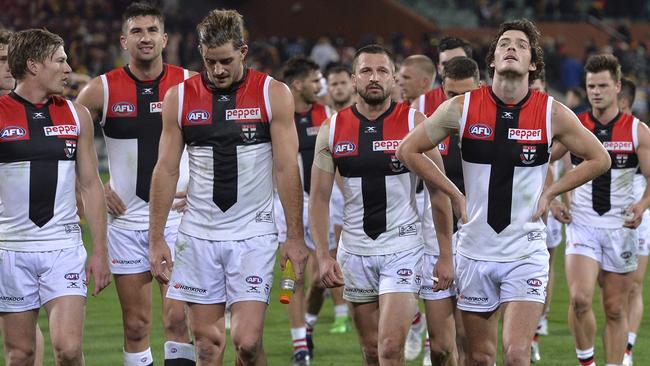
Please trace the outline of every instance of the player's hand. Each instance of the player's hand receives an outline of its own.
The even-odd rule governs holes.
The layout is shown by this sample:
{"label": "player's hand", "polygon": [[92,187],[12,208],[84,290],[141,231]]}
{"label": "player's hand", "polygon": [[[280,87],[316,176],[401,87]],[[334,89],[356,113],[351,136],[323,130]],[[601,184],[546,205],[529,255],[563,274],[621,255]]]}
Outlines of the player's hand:
{"label": "player's hand", "polygon": [[454,278],[453,260],[451,256],[446,257],[440,256],[433,270],[433,277],[438,279],[437,282],[434,280],[433,291],[439,291],[448,289],[452,285]]}
{"label": "player's hand", "polygon": [[287,238],[285,242],[281,246],[282,257],[280,262],[283,270],[287,259],[291,260],[296,276],[298,282],[302,281],[302,277],[304,272],[308,257],[308,251],[303,238],[298,239],[292,238]]}
{"label": "player's hand", "polygon": [[459,224],[464,224],[468,222],[466,207],[466,197],[462,193],[458,193],[460,194],[450,197],[452,205],[454,216],[459,219]]}
{"label": "player's hand", "polygon": [[322,286],[326,288],[330,288],[343,286],[344,284],[343,276],[339,265],[337,261],[328,254],[327,256],[319,257],[317,258],[320,277]]}
{"label": "player's hand", "polygon": [[173,268],[173,263],[170,250],[164,238],[156,240],[150,239],[149,254],[149,259],[151,268],[151,272],[154,278],[161,284],[168,284],[171,277],[171,273]]}
{"label": "player's hand", "polygon": [[533,215],[531,221],[535,222],[536,221],[541,218],[544,222],[545,224],[548,213],[549,206],[551,199],[544,191],[541,196],[539,200],[537,210]]}
{"label": "player's hand", "polygon": [[106,182],[103,186],[107,205],[108,213],[112,215],[117,217],[123,215],[126,211],[127,207],[121,199],[117,194],[111,187],[109,182]]}
{"label": "player's hand", "polygon": [[111,283],[111,274],[106,253],[102,252],[94,252],[89,259],[86,268],[86,282],[92,277],[94,281],[92,296],[96,296],[106,287]]}
{"label": "player's hand", "polygon": [[572,217],[569,211],[564,203],[558,200],[552,200],[550,203],[550,211],[554,218],[560,222],[564,224],[568,224],[572,222]]}
{"label": "player's hand", "polygon": [[184,212],[187,208],[187,193],[186,191],[182,191],[180,192],[176,192],[174,197],[175,201],[172,206],[172,210],[174,210],[179,213],[180,213]]}
{"label": "player's hand", "polygon": [[628,208],[626,211],[631,213],[634,215],[632,219],[625,221],[623,226],[629,228],[636,228],[640,225],[642,221],[642,217],[645,210],[645,208],[639,201]]}

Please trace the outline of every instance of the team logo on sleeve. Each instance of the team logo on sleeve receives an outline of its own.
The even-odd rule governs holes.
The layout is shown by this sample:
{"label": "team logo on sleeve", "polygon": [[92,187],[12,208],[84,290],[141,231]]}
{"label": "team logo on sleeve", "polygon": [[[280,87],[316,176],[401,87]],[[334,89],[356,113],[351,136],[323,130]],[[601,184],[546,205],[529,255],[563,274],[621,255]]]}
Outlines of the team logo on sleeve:
{"label": "team logo on sleeve", "polygon": [[528,165],[534,163],[537,156],[536,151],[536,146],[532,146],[524,145],[526,146],[522,146],[522,153],[520,154],[520,158],[522,163]]}
{"label": "team logo on sleeve", "polygon": [[65,143],[64,153],[67,158],[73,158],[75,155],[76,150],[77,142],[76,140],[66,140]]}
{"label": "team logo on sleeve", "polygon": [[255,142],[256,138],[256,125],[252,124],[243,124],[245,125],[241,125],[241,135],[240,135],[242,138],[244,143],[250,143]]}

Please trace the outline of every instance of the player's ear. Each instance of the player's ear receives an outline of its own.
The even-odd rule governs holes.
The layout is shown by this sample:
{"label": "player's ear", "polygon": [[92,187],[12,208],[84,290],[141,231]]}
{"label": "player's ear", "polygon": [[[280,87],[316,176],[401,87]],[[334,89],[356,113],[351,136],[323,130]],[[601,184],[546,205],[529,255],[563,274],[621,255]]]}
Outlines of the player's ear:
{"label": "player's ear", "polygon": [[240,53],[241,51],[242,59],[245,59],[248,52],[248,46],[245,44],[239,48]]}

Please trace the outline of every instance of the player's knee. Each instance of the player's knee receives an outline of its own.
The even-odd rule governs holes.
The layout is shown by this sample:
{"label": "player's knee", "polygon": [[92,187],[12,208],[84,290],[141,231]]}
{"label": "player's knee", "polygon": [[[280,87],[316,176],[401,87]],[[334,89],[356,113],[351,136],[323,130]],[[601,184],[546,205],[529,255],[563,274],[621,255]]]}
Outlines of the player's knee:
{"label": "player's knee", "polygon": [[183,338],[184,341],[188,336],[187,319],[184,307],[173,306],[166,309],[163,319],[164,326],[166,333],[171,334],[176,338]]}
{"label": "player's knee", "polygon": [[148,337],[151,325],[150,320],[144,317],[137,316],[126,317],[124,326],[125,328],[125,338],[129,341],[135,342],[140,341]]}
{"label": "player's knee", "polygon": [[82,355],[81,342],[66,341],[53,344],[55,357],[57,361],[57,365],[76,365],[81,363]]}
{"label": "player's knee", "polygon": [[195,349],[198,356],[199,360],[203,361],[207,363],[211,363],[215,362],[218,358],[219,354],[223,351],[224,343],[215,338],[206,337],[197,335],[195,339]]}
{"label": "player's knee", "polygon": [[35,361],[35,353],[33,349],[25,350],[13,349],[7,352],[7,356],[8,366],[32,366]]}
{"label": "player's knee", "polygon": [[468,359],[467,361],[469,365],[474,366],[492,366],[494,362],[493,360],[493,356],[487,353],[478,351],[473,351],[468,355]]}
{"label": "player's knee", "polygon": [[634,281],[631,286],[630,291],[630,295],[631,297],[640,296],[642,291],[642,283],[640,283],[636,281]]}
{"label": "player's knee", "polygon": [[432,359],[438,360],[438,363],[443,363],[451,357],[453,353],[454,346],[452,342],[445,340],[434,340],[430,338],[430,345],[431,355]]}
{"label": "player's knee", "polygon": [[252,363],[256,360],[260,352],[262,344],[261,337],[256,334],[240,334],[233,337],[233,342],[234,346],[239,358],[247,364]]}
{"label": "player's knee", "polygon": [[530,345],[511,345],[504,348],[504,358],[505,364],[510,366],[523,365],[528,365],[530,362]]}
{"label": "player's knee", "polygon": [[591,309],[591,297],[583,293],[578,292],[578,293],[571,294],[570,299],[571,304],[571,308],[575,315],[580,316],[587,312]]}
{"label": "player's knee", "polygon": [[604,303],[604,307],[605,313],[607,320],[614,321],[619,321],[625,317],[626,313],[624,305],[621,301],[616,301],[606,300]]}
{"label": "player's knee", "polygon": [[362,352],[365,363],[365,365],[379,365],[379,360],[378,351],[376,347],[362,347]]}
{"label": "player's knee", "polygon": [[388,336],[381,340],[380,339],[379,352],[381,359],[386,359],[397,360],[403,357],[403,347],[404,345],[403,340],[400,340],[396,337]]}

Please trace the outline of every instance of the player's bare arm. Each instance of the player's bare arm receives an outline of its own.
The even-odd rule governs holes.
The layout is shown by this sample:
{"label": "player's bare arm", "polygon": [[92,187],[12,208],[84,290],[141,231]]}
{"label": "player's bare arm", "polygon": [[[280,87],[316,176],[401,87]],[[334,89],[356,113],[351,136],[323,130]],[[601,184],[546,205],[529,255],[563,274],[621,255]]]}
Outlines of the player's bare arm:
{"label": "player's bare arm", "polygon": [[[650,181],[650,130],[645,123],[639,123],[637,132],[638,140],[637,154],[641,171],[648,184]],[[632,228],[636,228],[641,224],[643,212],[650,206],[650,188],[647,183],[646,186],[642,197],[627,209],[634,213],[634,219],[625,222],[624,226]]]}
{"label": "player's bare arm", "polygon": [[107,245],[107,235],[106,206],[100,178],[98,174],[98,162],[93,140],[94,136],[93,126],[89,112],[84,106],[74,103],[80,123],[80,131],[78,140],[76,165],[79,187],[85,210],[85,217],[90,228],[93,245],[93,251],[86,268],[86,278],[93,277],[94,281],[93,296],[95,296],[112,281],[108,264]]}
{"label": "player's bare arm", "polygon": [[[434,270],[433,277],[439,279],[434,285],[434,291],[444,290],[451,286],[454,276],[452,253],[452,243],[453,219],[451,203],[448,196],[441,190],[427,184],[426,185],[429,194],[432,207],[432,216],[440,250],[440,254]],[[419,155],[430,165],[433,164],[444,174],[444,165],[442,157],[437,148],[433,147]],[[421,125],[426,118],[421,112],[416,112],[414,118],[415,129]]]}
{"label": "player's bare arm", "polygon": [[334,161],[328,146],[330,126],[329,127],[330,120],[329,119],[324,122],[319,130],[317,137],[314,155],[314,163],[311,169],[311,183],[309,205],[309,222],[316,248],[316,257],[319,268],[321,281],[324,286],[329,288],[343,286],[343,276],[340,268],[336,260],[330,255],[328,243],[329,229],[329,204],[333,186],[335,179],[335,168]]}
{"label": "player's bare arm", "polygon": [[304,233],[302,213],[303,207],[303,198],[297,159],[298,151],[298,138],[296,128],[293,120],[294,110],[293,98],[289,89],[285,84],[273,80],[269,87],[269,91],[272,114],[270,130],[272,142],[273,160],[273,168],[280,200],[283,207],[287,225],[287,238],[282,247],[281,265],[283,268],[286,260],[290,259],[294,267],[297,278],[301,279],[306,264],[308,252],[304,240]]}
{"label": "player's bare arm", "polygon": [[[93,122],[99,122],[102,117],[103,112],[104,90],[103,92],[102,82],[100,77],[95,77],[81,90],[76,101],[86,107],[89,111]],[[108,181],[103,185],[108,211],[111,215],[118,216],[124,214],[127,208],[125,204],[117,194],[116,192],[112,190]]]}
{"label": "player's bare arm", "polygon": [[443,103],[433,114],[418,125],[407,135],[398,148],[396,155],[409,169],[423,179],[428,186],[440,190],[451,198],[454,211],[463,222],[467,221],[464,195],[458,189],[431,160],[421,154],[431,150],[448,135],[458,131],[464,96],[458,96]]}
{"label": "player's bare arm", "polygon": [[[552,110],[552,130],[554,139],[575,155],[585,159],[573,169],[569,171],[546,189],[540,198],[538,210],[532,219],[539,218],[548,207],[549,202],[560,194],[573,189],[591,180],[607,171],[611,163],[609,155],[597,138],[583,126],[573,112],[559,102],[554,100]],[[551,156],[558,158],[564,155],[559,146],[557,151]]]}
{"label": "player's bare arm", "polygon": [[176,191],[176,187],[179,176],[179,166],[184,146],[182,132],[178,124],[178,86],[169,89],[164,97],[162,112],[163,128],[160,139],[158,160],[152,175],[150,198],[149,254],[152,275],[161,283],[168,283],[171,274],[172,264],[171,253],[164,237],[164,230]]}

